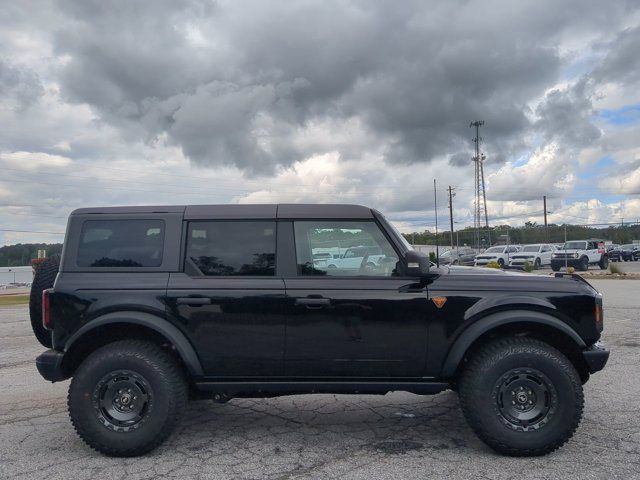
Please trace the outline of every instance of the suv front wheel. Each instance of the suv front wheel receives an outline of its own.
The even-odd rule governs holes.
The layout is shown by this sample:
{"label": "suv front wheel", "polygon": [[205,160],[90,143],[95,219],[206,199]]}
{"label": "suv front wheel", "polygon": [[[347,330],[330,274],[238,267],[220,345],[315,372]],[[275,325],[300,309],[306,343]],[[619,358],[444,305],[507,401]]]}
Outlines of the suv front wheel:
{"label": "suv front wheel", "polygon": [[178,363],[169,353],[153,343],[134,340],[126,340],[112,343],[100,348],[91,354],[79,367],[69,387],[68,402],[69,413],[73,425],[82,440],[95,450],[108,455],[125,457],[141,455],[157,447],[170,435],[186,406],[187,398],[187,383]]}
{"label": "suv front wheel", "polygon": [[584,400],[580,376],[569,360],[556,349],[539,340],[523,337],[506,337],[486,344],[471,357],[459,379],[459,394],[462,410],[470,426],[485,443],[498,452],[514,456],[538,456],[554,451],[568,441],[578,427],[582,415]]}
{"label": "suv front wheel", "polygon": [[598,265],[599,265],[600,269],[603,270],[607,269],[609,266],[609,260],[608,256],[604,255],[603,255]]}
{"label": "suv front wheel", "polygon": [[579,265],[579,270],[583,271],[587,271],[589,267],[589,259],[587,256],[583,256],[580,260]]}

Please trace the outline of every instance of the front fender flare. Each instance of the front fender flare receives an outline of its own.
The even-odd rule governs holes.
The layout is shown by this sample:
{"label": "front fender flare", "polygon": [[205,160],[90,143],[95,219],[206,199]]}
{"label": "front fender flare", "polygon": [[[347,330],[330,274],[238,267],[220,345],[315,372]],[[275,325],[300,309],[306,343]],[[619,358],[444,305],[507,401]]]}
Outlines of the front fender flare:
{"label": "front fender flare", "polygon": [[453,376],[469,347],[483,334],[493,329],[503,325],[519,323],[538,324],[552,327],[567,335],[582,349],[586,348],[586,344],[582,339],[570,326],[553,316],[542,312],[522,310],[516,310],[514,311],[504,311],[489,315],[476,321],[464,330],[451,347],[443,365],[441,377],[445,378],[449,378]]}
{"label": "front fender flare", "polygon": [[132,324],[141,326],[152,329],[165,338],[175,347],[190,374],[195,377],[199,377],[203,376],[203,371],[202,366],[193,346],[182,332],[175,326],[166,320],[155,315],[143,312],[129,311],[131,312],[116,312],[103,315],[92,320],[84,325],[69,338],[65,345],[64,350],[66,352],[87,333],[101,327],[119,324]]}

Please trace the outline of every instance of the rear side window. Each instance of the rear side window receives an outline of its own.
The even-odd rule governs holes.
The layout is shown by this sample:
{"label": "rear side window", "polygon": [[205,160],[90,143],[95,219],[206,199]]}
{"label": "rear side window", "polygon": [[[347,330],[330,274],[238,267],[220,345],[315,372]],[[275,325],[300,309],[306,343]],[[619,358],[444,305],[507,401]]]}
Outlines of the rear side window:
{"label": "rear side window", "polygon": [[82,228],[76,263],[78,267],[115,267],[122,268],[157,267],[162,264],[165,225],[163,220],[139,220],[93,220],[84,222]]}
{"label": "rear side window", "polygon": [[188,229],[186,261],[189,266],[198,270],[200,274],[208,276],[275,276],[276,223],[272,221],[206,221],[204,222],[190,222]]}

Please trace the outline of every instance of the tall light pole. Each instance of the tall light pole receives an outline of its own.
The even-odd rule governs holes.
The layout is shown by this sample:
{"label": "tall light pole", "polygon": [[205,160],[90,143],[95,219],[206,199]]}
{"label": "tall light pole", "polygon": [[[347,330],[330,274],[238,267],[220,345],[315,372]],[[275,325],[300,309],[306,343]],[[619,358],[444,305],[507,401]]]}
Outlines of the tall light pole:
{"label": "tall light pole", "polygon": [[454,245],[453,235],[454,233],[454,229],[453,222],[454,224],[453,215],[452,200],[455,195],[455,193],[453,193],[454,188],[451,186],[448,187],[449,198],[449,202],[450,224],[450,233],[451,247],[453,251]]}

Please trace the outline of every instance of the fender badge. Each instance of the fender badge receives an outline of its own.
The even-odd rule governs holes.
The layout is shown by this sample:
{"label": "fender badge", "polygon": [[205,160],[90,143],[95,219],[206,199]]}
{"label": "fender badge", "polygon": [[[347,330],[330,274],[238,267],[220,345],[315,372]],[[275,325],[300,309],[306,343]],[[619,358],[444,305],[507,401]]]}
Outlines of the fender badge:
{"label": "fender badge", "polygon": [[438,309],[442,308],[446,301],[447,301],[447,297],[441,296],[437,296],[439,297],[433,297],[432,300]]}

